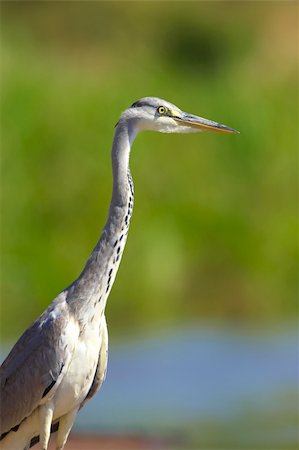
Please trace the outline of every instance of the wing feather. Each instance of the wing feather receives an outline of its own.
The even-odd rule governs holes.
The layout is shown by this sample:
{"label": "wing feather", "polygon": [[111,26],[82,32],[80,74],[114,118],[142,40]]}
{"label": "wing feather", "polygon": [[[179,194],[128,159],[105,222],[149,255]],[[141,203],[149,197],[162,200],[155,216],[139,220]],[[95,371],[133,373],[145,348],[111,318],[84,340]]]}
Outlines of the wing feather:
{"label": "wing feather", "polygon": [[63,292],[54,300],[43,314],[27,329],[17,342],[3,363],[0,370],[1,403],[0,418],[0,434],[4,434],[20,424],[43,401],[57,388],[69,363],[76,339],[74,328],[70,331],[69,326],[71,319],[67,303],[65,301],[65,293]]}

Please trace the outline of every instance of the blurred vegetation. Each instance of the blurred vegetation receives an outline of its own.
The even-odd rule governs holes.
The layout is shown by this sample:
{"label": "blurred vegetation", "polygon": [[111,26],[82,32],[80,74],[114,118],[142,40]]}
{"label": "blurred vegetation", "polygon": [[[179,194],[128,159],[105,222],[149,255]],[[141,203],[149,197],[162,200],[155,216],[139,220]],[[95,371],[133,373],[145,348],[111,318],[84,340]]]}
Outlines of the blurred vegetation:
{"label": "blurred vegetation", "polygon": [[152,2],[2,2],[2,124],[2,235],[1,239],[2,307],[1,329],[3,338],[11,339],[19,335],[59,292],[79,274],[105,222],[111,191],[110,149],[114,126],[121,111],[138,98],[149,95],[165,98],[185,110],[226,124],[241,131],[239,136],[212,135],[168,135],[145,133],[138,136],[130,159],[136,192],[135,207],[128,244],[107,309],[108,320],[114,334],[155,327],[203,317],[245,321],[283,320],[297,315],[298,248],[296,242],[297,203],[298,95],[298,4],[294,2]]}

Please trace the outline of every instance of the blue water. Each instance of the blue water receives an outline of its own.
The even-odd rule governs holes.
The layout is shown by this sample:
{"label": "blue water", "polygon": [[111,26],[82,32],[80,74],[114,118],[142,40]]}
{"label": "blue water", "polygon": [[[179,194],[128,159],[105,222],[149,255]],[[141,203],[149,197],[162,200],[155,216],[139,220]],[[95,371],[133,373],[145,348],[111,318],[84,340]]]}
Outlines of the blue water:
{"label": "blue water", "polygon": [[[120,344],[111,344],[109,351],[109,361],[107,378],[100,392],[82,411],[77,419],[76,430],[109,430],[115,432],[142,432],[150,435],[179,433],[187,436],[199,429],[202,424],[211,423],[227,432],[241,444],[247,445],[250,434],[250,442],[263,443],[276,442],[293,443],[298,439],[296,424],[298,417],[298,404],[296,398],[298,391],[298,337],[296,329],[272,332],[236,331],[234,327],[206,326],[199,326],[194,327]],[[253,431],[249,424],[252,420],[257,422]],[[259,427],[260,419],[268,425]]]}

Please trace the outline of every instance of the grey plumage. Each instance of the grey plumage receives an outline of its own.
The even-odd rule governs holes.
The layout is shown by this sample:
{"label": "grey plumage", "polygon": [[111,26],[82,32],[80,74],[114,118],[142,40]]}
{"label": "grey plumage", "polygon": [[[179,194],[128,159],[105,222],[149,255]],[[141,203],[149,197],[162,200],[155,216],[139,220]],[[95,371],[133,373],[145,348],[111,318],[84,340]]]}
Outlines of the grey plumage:
{"label": "grey plumage", "polygon": [[58,428],[56,449],[63,449],[77,412],[99,389],[104,379],[107,365],[108,339],[107,327],[104,313],[107,300],[117,272],[127,237],[133,207],[134,191],[132,178],[129,169],[129,159],[131,146],[139,130],[152,130],[164,132],[188,132],[206,129],[230,133],[235,131],[227,127],[183,112],[174,105],[158,98],[146,97],[136,102],[122,114],[116,126],[112,149],[113,191],[107,221],[99,240],[80,275],[70,286],[60,293],[42,314],[25,332],[17,342],[1,366],[0,376],[1,394],[0,428],[2,436],[0,448],[7,450],[22,450],[39,439],[42,450],[47,449],[51,428]]}
{"label": "grey plumage", "polygon": [[[61,301],[59,296],[43,314],[25,332],[18,341],[4,362],[1,368],[1,428],[5,432],[10,430],[14,426],[19,425],[21,421],[33,411],[37,404],[45,395],[47,388],[54,382],[59,382],[59,376],[62,376],[64,366],[67,362],[67,348],[60,345],[61,333],[69,319],[69,313],[63,301]],[[52,317],[52,312],[56,307],[60,302],[61,312],[56,320]],[[30,385],[34,386],[34,389],[28,391],[28,385],[25,380],[30,380]]]}

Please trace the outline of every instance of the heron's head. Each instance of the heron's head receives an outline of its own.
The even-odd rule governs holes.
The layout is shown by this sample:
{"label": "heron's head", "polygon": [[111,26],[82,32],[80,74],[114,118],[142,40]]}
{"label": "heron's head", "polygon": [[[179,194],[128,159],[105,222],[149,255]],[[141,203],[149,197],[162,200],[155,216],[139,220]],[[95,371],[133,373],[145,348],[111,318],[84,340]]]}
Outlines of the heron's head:
{"label": "heron's head", "polygon": [[237,131],[219,123],[199,117],[195,115],[184,112],[174,105],[164,100],[154,97],[145,97],[135,102],[121,115],[120,122],[127,121],[131,123],[136,131],[145,130],[151,130],[168,133],[186,133],[202,131],[212,131],[224,133],[238,133]]}

